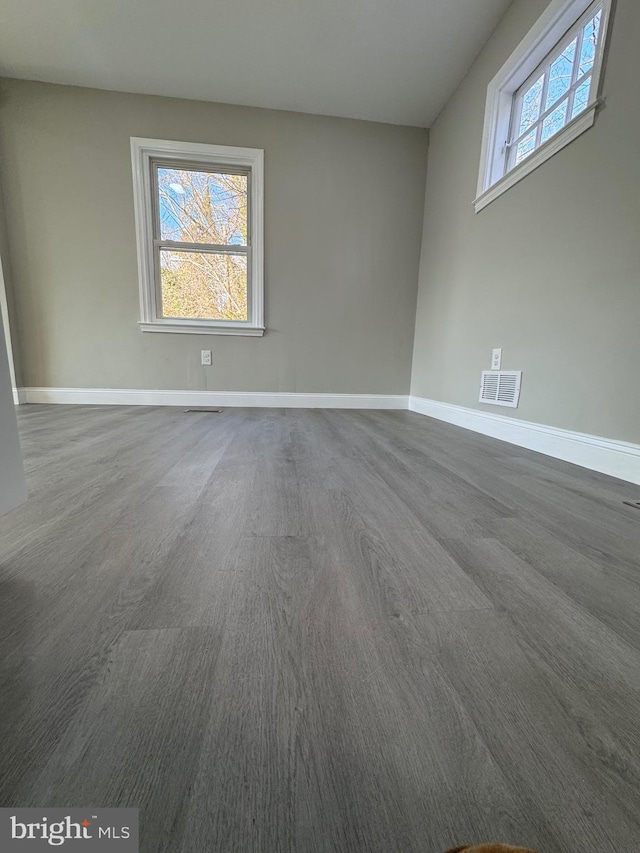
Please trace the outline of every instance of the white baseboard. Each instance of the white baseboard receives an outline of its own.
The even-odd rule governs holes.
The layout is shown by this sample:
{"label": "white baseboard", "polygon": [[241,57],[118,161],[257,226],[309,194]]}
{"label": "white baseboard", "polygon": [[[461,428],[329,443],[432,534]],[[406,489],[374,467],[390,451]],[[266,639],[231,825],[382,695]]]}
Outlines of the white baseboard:
{"label": "white baseboard", "polygon": [[640,485],[640,445],[608,439],[516,419],[482,411],[434,401],[414,396],[409,396],[409,410],[449,423],[565,461]]}
{"label": "white baseboard", "polygon": [[580,433],[414,396],[272,392],[219,392],[197,391],[73,388],[30,388],[13,389],[15,404],[34,403],[91,405],[194,406],[365,409],[409,410],[569,462],[640,485],[640,445]]}
{"label": "white baseboard", "polygon": [[30,388],[20,389],[25,393],[23,402],[32,403],[98,405],[186,406],[264,407],[285,408],[403,409],[408,407],[408,397],[404,395],[379,395],[270,392],[222,392],[175,390],[100,389],[86,388]]}

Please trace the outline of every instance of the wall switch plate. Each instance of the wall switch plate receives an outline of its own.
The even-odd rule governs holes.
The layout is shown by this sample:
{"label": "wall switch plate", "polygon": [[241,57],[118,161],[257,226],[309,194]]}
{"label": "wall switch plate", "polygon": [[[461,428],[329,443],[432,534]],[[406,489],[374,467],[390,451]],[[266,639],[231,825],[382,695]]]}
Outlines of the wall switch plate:
{"label": "wall switch plate", "polygon": [[494,370],[500,370],[502,361],[502,348],[494,348],[492,352],[491,369]]}
{"label": "wall switch plate", "polygon": [[201,365],[212,365],[212,354],[210,350],[201,350]]}

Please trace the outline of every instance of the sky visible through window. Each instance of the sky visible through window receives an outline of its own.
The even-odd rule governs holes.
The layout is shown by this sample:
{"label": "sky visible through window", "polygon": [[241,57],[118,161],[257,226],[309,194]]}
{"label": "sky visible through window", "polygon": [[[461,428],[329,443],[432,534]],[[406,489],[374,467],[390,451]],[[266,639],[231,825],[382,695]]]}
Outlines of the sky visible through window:
{"label": "sky visible through window", "polygon": [[570,43],[566,46],[548,62],[533,83],[528,84],[528,88],[516,98],[516,120],[514,124],[515,138],[511,145],[511,168],[524,160],[543,143],[550,139],[570,121],[582,113],[587,107],[591,91],[592,75],[599,42],[602,13],[601,8],[577,33]]}
{"label": "sky visible through window", "polygon": [[[155,171],[158,189],[158,224],[160,273],[162,297],[162,316],[174,318],[247,321],[247,203],[248,175],[206,171],[158,165]],[[172,243],[193,244],[189,246],[166,245]]]}

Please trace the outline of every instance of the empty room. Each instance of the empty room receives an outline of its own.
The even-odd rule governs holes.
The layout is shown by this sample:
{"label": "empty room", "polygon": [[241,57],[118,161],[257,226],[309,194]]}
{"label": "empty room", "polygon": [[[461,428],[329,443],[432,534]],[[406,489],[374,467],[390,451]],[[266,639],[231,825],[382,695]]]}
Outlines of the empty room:
{"label": "empty room", "polygon": [[167,853],[640,853],[640,105],[635,82],[640,5],[636,0],[388,0],[111,1],[2,0],[0,37],[0,852],[56,849]]}

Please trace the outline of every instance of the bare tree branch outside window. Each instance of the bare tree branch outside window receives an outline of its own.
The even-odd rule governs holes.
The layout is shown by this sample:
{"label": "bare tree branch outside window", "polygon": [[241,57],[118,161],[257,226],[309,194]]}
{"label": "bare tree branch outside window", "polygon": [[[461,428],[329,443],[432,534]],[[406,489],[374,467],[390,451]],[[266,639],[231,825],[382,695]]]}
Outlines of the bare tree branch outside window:
{"label": "bare tree branch outside window", "polygon": [[[247,212],[248,180],[246,174],[231,174],[158,166],[156,172],[157,176],[160,226],[160,271],[162,298],[162,316],[169,318],[180,318],[246,321],[248,316],[247,305]],[[202,244],[202,250],[162,245],[168,243]]]}

